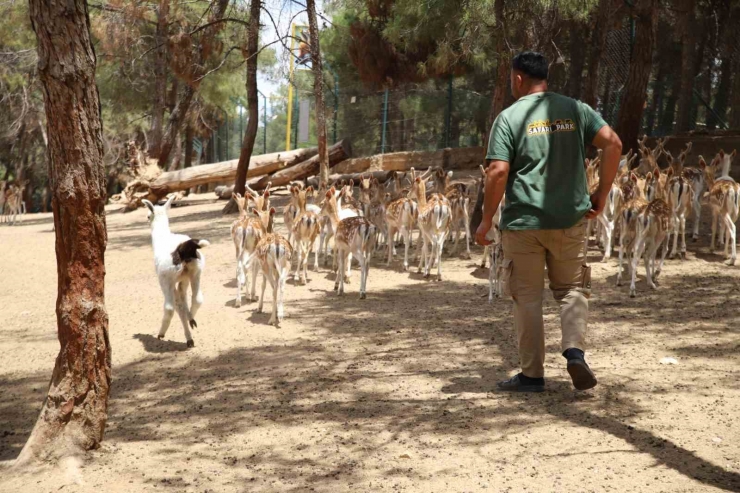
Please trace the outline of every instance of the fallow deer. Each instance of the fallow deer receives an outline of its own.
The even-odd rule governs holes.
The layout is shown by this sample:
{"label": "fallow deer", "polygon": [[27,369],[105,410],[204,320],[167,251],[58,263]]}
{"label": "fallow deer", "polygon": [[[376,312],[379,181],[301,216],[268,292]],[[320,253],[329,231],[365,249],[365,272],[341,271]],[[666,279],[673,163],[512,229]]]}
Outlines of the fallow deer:
{"label": "fallow deer", "polygon": [[314,250],[314,270],[318,272],[318,250],[315,249],[317,236],[319,235],[320,227],[320,218],[318,214],[312,211],[307,208],[307,198],[313,197],[313,188],[309,186],[306,190],[296,190],[298,209],[298,213],[293,225],[293,232],[294,242],[297,247],[297,254],[298,260],[294,277],[296,283],[305,284],[307,279],[307,271],[308,257],[311,250]]}
{"label": "fallow deer", "polygon": [[437,168],[434,173],[435,190],[443,194],[450,202],[452,216],[451,223],[455,231],[455,238],[453,246],[452,254],[456,254],[461,231],[460,223],[462,223],[465,230],[466,240],[466,254],[468,259],[471,256],[470,247],[469,203],[468,188],[465,183],[458,182],[452,183],[450,180],[452,176],[452,171],[446,172],[441,168]]}
{"label": "fallow deer", "polygon": [[423,242],[422,247],[422,254],[420,258],[419,271],[420,273],[424,264],[424,277],[429,279],[432,263],[436,261],[437,267],[437,281],[442,281],[441,257],[451,218],[451,209],[449,200],[442,194],[434,193],[427,197],[426,192],[426,183],[422,176],[418,176],[414,180],[410,194],[416,196],[419,209],[418,222],[422,235]]}
{"label": "fallow deer", "polygon": [[635,173],[630,173],[628,180],[623,183],[620,188],[623,203],[618,220],[619,226],[619,257],[617,278],[616,282],[618,287],[622,284],[623,262],[626,256],[631,276],[632,263],[632,257],[634,250],[634,246],[636,231],[636,220],[643,209],[647,207],[648,203],[644,198],[644,191],[639,179]]}
{"label": "fallow deer", "polygon": [[728,258],[726,265],[734,265],[737,257],[736,248],[736,222],[740,213],[740,186],[729,175],[731,164],[736,155],[736,150],[728,155],[721,150],[719,154],[721,170],[720,177],[715,180],[710,189],[710,202],[712,209],[712,236],[710,250],[715,251],[715,241],[718,222],[720,226],[720,239],[724,244],[724,256]]}
{"label": "fallow deer", "polygon": [[270,233],[263,237],[257,246],[255,254],[259,260],[263,276],[262,288],[257,313],[262,313],[266,281],[270,282],[273,292],[272,316],[267,323],[278,328],[285,316],[284,305],[284,295],[286,280],[290,274],[293,251],[290,241],[278,234]]}
{"label": "fallow deer", "polygon": [[256,281],[259,268],[255,258],[255,252],[258,244],[266,235],[272,232],[275,208],[266,211],[253,207],[247,211],[247,199],[236,193],[234,197],[240,211],[240,217],[231,225],[231,235],[236,249],[237,265],[236,275],[237,283],[237,294],[235,300],[235,307],[241,307],[242,291],[248,289],[248,282],[247,273],[251,273],[251,289],[248,293],[247,301],[255,301]]}
{"label": "fallow deer", "polygon": [[686,253],[686,245],[685,232],[686,218],[691,212],[692,204],[694,193],[691,182],[683,175],[684,167],[684,162],[687,155],[691,148],[691,142],[687,147],[679,156],[675,161],[670,152],[665,151],[666,156],[674,176],[668,179],[667,186],[667,197],[671,212],[671,221],[670,230],[666,241],[670,243],[671,235],[673,236],[673,241],[670,256],[670,258],[674,258],[677,252],[678,246],[678,237],[681,236],[680,257],[685,259]]}
{"label": "fallow deer", "polygon": [[339,265],[335,282],[335,288],[340,296],[344,293],[345,271],[349,261],[349,255],[353,254],[360,264],[361,277],[360,282],[360,299],[365,299],[367,291],[367,280],[370,262],[374,246],[376,227],[365,218],[360,216],[341,219],[339,206],[333,188],[326,193],[326,197],[322,204],[321,214],[330,218],[335,233],[334,239]]}

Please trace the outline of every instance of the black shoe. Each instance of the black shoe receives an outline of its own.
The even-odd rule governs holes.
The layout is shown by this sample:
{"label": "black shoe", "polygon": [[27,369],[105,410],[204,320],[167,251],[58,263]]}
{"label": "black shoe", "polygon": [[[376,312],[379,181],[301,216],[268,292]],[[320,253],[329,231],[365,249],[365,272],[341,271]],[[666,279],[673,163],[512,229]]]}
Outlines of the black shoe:
{"label": "black shoe", "polygon": [[531,378],[527,377],[521,373],[520,373],[507,380],[497,383],[497,389],[501,391],[524,392],[543,392],[545,387],[544,384],[544,378]]}
{"label": "black shoe", "polygon": [[587,390],[593,388],[597,385],[597,380],[593,372],[585,361],[584,352],[576,348],[572,348],[564,351],[563,356],[567,358],[567,370],[572,380],[574,387],[578,390]]}

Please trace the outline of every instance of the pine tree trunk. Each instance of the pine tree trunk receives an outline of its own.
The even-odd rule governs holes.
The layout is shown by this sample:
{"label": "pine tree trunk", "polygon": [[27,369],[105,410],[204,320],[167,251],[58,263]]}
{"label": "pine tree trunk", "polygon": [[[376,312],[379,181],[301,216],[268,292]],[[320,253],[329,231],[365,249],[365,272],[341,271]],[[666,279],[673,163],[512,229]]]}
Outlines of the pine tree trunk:
{"label": "pine tree trunk", "polygon": [[184,168],[188,168],[192,166],[193,156],[194,129],[192,123],[188,123],[187,127],[186,125],[185,141]]}
{"label": "pine tree trunk", "polygon": [[679,20],[677,28],[677,35],[682,44],[680,86],[680,90],[678,100],[678,107],[676,121],[676,132],[688,131],[693,125],[691,125],[691,110],[693,99],[694,77],[695,73],[694,66],[694,56],[696,49],[695,29],[690,26],[690,22],[694,19],[694,14],[695,0],[683,0],[680,7],[681,11],[679,15]]}
{"label": "pine tree trunk", "polygon": [[707,129],[715,129],[721,124],[715,113],[725,122],[727,121],[727,112],[732,80],[732,65],[733,51],[736,47],[732,41],[732,35],[736,27],[737,19],[740,9],[729,10],[728,6],[720,11],[719,48],[720,54],[719,73],[718,77],[719,81],[713,106],[714,113],[709,112],[707,120]]}
{"label": "pine tree trunk", "polygon": [[611,12],[612,0],[600,0],[597,8],[595,12],[595,19],[587,64],[588,70],[588,77],[586,80],[583,95],[583,101],[596,109],[599,77],[600,63],[604,49],[605,49]]}
{"label": "pine tree trunk", "polygon": [[148,152],[149,156],[159,156],[163,133],[164,117],[167,95],[167,46],[168,32],[169,0],[160,0],[157,12],[157,24],[154,38],[157,48],[155,53],[154,76],[154,97],[152,113],[152,126],[148,138]]}
{"label": "pine tree trunk", "polygon": [[636,150],[646,98],[646,92],[652,68],[652,59],[656,28],[658,0],[640,0],[635,10],[636,34],[628,78],[618,116],[616,130],[624,145],[623,152],[628,152],[630,148]]}
{"label": "pine tree trunk", "polygon": [[18,460],[19,464],[35,458],[53,458],[82,452],[99,446],[105,430],[111,373],[111,352],[108,334],[108,318],[104,303],[105,253],[107,238],[104,207],[106,200],[106,175],[103,163],[103,146],[99,96],[95,81],[96,59],[90,37],[90,22],[85,0],[30,0],[30,17],[38,41],[39,74],[43,89],[49,141],[48,156],[56,241],[58,295],[56,309],[60,348],[46,399],[37,422]]}
{"label": "pine tree trunk", "polygon": [[509,50],[506,44],[505,32],[505,23],[504,14],[505,0],[495,0],[494,7],[495,20],[497,27],[496,53],[498,54],[498,59],[494,90],[488,121],[488,128],[490,129],[499,113],[505,109],[506,97],[509,87],[509,81],[511,70],[511,58]]}
{"label": "pine tree trunk", "polygon": [[[247,30],[247,66],[246,83],[248,122],[241,147],[234,188],[234,192],[244,195],[249,165],[257,135],[258,127],[258,90],[257,83],[259,28],[259,24],[261,9],[261,0],[251,0],[249,24]],[[223,210],[223,214],[232,214],[238,212],[238,206],[232,197]]]}
{"label": "pine tree trunk", "polygon": [[572,29],[570,33],[570,41],[569,45],[570,57],[570,63],[568,69],[568,77],[564,92],[568,96],[576,99],[580,99],[582,91],[583,70],[586,62],[586,49],[588,45],[585,41],[587,34],[587,29],[581,20],[574,20],[572,23]]}
{"label": "pine tree trunk", "polygon": [[168,169],[173,149],[176,143],[177,138],[187,113],[189,110],[197,90],[190,85],[186,85],[184,90],[180,96],[171,114],[162,140],[158,162],[159,167],[163,169]]}
{"label": "pine tree trunk", "polygon": [[314,93],[316,109],[317,132],[320,164],[320,178],[323,183],[328,183],[329,171],[329,160],[327,140],[325,103],[324,98],[324,90],[323,67],[320,48],[319,32],[316,11],[315,0],[306,0],[306,6],[309,22],[309,26],[310,46],[312,69],[314,76]]}

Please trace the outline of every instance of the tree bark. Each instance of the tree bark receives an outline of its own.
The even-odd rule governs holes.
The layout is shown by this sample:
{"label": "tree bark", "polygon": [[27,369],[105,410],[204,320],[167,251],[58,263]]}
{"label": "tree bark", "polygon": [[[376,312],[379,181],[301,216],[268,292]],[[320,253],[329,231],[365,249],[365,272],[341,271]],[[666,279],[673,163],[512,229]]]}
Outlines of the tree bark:
{"label": "tree bark", "polygon": [[641,0],[637,5],[634,12],[636,25],[636,34],[627,82],[623,92],[624,96],[620,107],[616,130],[624,145],[623,152],[637,149],[637,140],[641,127],[641,122],[647,95],[646,93],[652,67],[652,58],[655,39],[658,0]]}
{"label": "tree bark", "polygon": [[676,131],[680,132],[689,130],[694,125],[691,125],[691,110],[693,98],[694,76],[696,72],[694,66],[694,56],[696,49],[695,29],[689,24],[694,20],[695,0],[682,0],[677,33],[682,45],[681,63],[680,90],[678,100],[678,108],[676,120]]}
{"label": "tree bark", "polygon": [[583,70],[586,62],[586,53],[588,44],[584,42],[587,36],[587,28],[581,20],[574,20],[572,23],[572,31],[569,33],[570,37],[569,49],[571,58],[568,73],[568,77],[564,93],[571,98],[580,99],[582,91]]}
{"label": "tree bark", "polygon": [[58,336],[61,348],[56,360],[47,396],[36,424],[18,459],[18,464],[37,458],[57,458],[98,447],[103,437],[106,421],[111,372],[111,353],[108,335],[108,318],[104,303],[105,253],[107,238],[104,206],[106,202],[106,175],[103,162],[103,146],[99,96],[95,81],[96,59],[90,37],[90,22],[85,0],[30,0],[30,15],[38,46],[38,70],[43,89],[49,141],[48,152],[49,174],[52,191],[56,245],[58,294],[56,306]]}
{"label": "tree bark", "polygon": [[167,95],[167,46],[168,32],[169,0],[160,0],[157,12],[157,23],[154,41],[157,45],[154,68],[154,97],[152,113],[152,124],[148,139],[148,147],[147,151],[149,156],[159,156],[163,133],[164,117]]}
{"label": "tree bark", "polygon": [[186,127],[185,140],[185,145],[184,164],[183,168],[187,169],[192,166],[193,154],[194,130],[192,122],[189,122]]}
{"label": "tree bark", "polygon": [[188,84],[178,100],[171,114],[162,140],[158,162],[161,169],[169,169],[170,158],[181,128],[196,93],[196,89]]}
{"label": "tree bark", "polygon": [[319,32],[317,20],[315,0],[306,0],[306,6],[309,23],[310,49],[311,56],[312,70],[314,77],[314,93],[316,109],[317,136],[318,140],[320,167],[320,176],[323,182],[328,182],[329,172],[329,157],[327,141],[326,118],[326,114],[324,96],[324,88],[323,67],[320,47]]}
{"label": "tree bark", "polygon": [[587,62],[588,70],[588,77],[586,81],[583,94],[584,102],[596,109],[600,66],[603,51],[605,49],[611,13],[612,0],[600,0],[597,8],[594,14],[595,16],[593,32],[590,49]]}
{"label": "tree bark", "polygon": [[[246,84],[248,117],[247,126],[241,146],[234,187],[234,192],[244,195],[250,162],[258,129],[258,92],[257,81],[259,30],[259,22],[261,10],[262,0],[251,0],[249,24],[247,28],[247,37]],[[233,198],[227,203],[222,212],[226,214],[233,214],[238,212],[238,206]]]}
{"label": "tree bark", "polygon": [[511,70],[510,63],[511,59],[509,50],[506,41],[506,35],[504,14],[505,0],[495,0],[494,7],[494,11],[496,26],[496,51],[498,58],[494,90],[488,120],[488,128],[490,129],[499,113],[505,108],[506,94],[509,89],[509,79]]}

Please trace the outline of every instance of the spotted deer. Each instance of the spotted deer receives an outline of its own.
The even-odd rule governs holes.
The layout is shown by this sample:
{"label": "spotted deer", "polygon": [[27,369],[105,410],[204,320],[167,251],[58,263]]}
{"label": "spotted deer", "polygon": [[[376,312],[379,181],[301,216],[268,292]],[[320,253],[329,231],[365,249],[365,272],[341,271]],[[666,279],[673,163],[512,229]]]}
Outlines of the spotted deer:
{"label": "spotted deer", "polygon": [[232,223],[231,230],[232,240],[235,246],[237,265],[236,269],[237,291],[235,302],[235,307],[241,307],[242,293],[249,285],[247,274],[251,272],[251,289],[247,294],[247,301],[255,301],[256,279],[260,268],[255,260],[255,252],[258,244],[266,235],[272,232],[275,208],[266,211],[253,207],[247,211],[247,199],[236,193],[234,197],[241,215]]}
{"label": "spotted deer", "polygon": [[451,219],[451,208],[449,200],[441,193],[432,193],[427,198],[425,181],[422,176],[417,176],[414,180],[410,194],[415,195],[419,208],[418,224],[422,234],[422,251],[420,256],[419,273],[424,266],[424,277],[429,278],[433,261],[437,266],[437,282],[442,280],[441,258],[445,240],[447,236]]}
{"label": "spotted deer", "polygon": [[731,164],[736,155],[736,150],[728,155],[721,150],[719,154],[720,169],[721,175],[711,185],[709,194],[712,211],[712,235],[710,251],[715,251],[715,242],[718,223],[720,227],[720,242],[724,243],[724,255],[728,258],[725,263],[730,266],[735,264],[737,256],[736,247],[736,223],[740,214],[740,186],[729,175]]}
{"label": "spotted deer", "polygon": [[640,149],[640,161],[636,173],[640,176],[645,176],[648,172],[652,172],[658,165],[657,161],[664,151],[664,145],[667,139],[657,139],[655,147],[652,150],[645,146],[645,143],[647,136],[644,136],[642,140],[638,142]]}
{"label": "spotted deer", "polygon": [[451,221],[451,225],[455,231],[455,239],[453,245],[452,254],[456,254],[461,232],[461,222],[465,231],[466,249],[467,258],[471,257],[470,246],[470,227],[469,210],[470,200],[468,196],[468,188],[465,183],[457,182],[451,183],[452,171],[445,172],[442,168],[437,168],[434,173],[435,190],[443,194],[449,200],[452,214]]}
{"label": "spotted deer", "polygon": [[341,219],[339,212],[339,205],[333,188],[326,193],[326,197],[322,204],[321,214],[330,218],[335,233],[334,238],[339,265],[335,282],[335,288],[339,295],[343,295],[345,278],[344,273],[347,269],[349,260],[349,255],[353,254],[360,264],[360,299],[365,299],[367,291],[367,280],[369,272],[369,266],[374,246],[376,227],[365,218],[358,216]]}
{"label": "spotted deer", "polygon": [[697,241],[699,237],[699,231],[701,215],[701,201],[705,194],[708,193],[714,181],[716,170],[718,166],[718,159],[716,158],[708,165],[702,156],[699,156],[699,168],[687,167],[683,167],[682,176],[690,182],[693,191],[692,202],[693,219],[694,219],[692,231],[692,240]]}
{"label": "spotted deer", "polygon": [[387,242],[386,203],[386,197],[390,194],[383,194],[380,184],[377,178],[363,176],[360,181],[360,201],[363,206],[365,214],[364,215],[376,228],[378,239],[376,239],[376,249],[381,242],[379,241],[382,236],[383,241]]}
{"label": "spotted deer", "polygon": [[297,247],[297,254],[298,260],[294,277],[295,283],[305,284],[307,280],[307,268],[309,252],[314,249],[314,270],[318,272],[318,251],[315,247],[317,238],[320,230],[320,218],[318,214],[312,211],[307,209],[307,198],[312,197],[314,192],[311,186],[304,190],[297,190],[298,213],[293,225],[293,232],[294,243]]}
{"label": "spotted deer", "polygon": [[630,173],[629,178],[620,187],[623,204],[618,218],[619,230],[619,255],[618,270],[616,282],[617,286],[621,286],[622,282],[623,264],[626,256],[628,266],[631,274],[636,231],[636,222],[639,215],[647,206],[648,204],[644,197],[644,189],[641,185],[640,180],[635,173]]}
{"label": "spotted deer", "polygon": [[[291,196],[291,201],[283,208],[283,217],[284,223],[288,231],[288,235],[287,239],[293,244],[293,238],[294,224],[300,212],[298,193],[306,190],[302,186],[296,185],[292,185],[289,189]],[[319,207],[313,204],[306,204],[305,206],[307,211],[311,212],[318,215],[320,211]]]}
{"label": "spotted deer", "polygon": [[290,242],[281,235],[273,233],[267,233],[258,244],[255,253],[259,261],[263,277],[261,292],[257,313],[262,313],[266,281],[270,283],[273,293],[272,314],[268,324],[278,327],[285,317],[284,302],[284,295],[286,280],[290,274],[293,252]]}
{"label": "spotted deer", "polygon": [[[419,204],[408,197],[401,197],[389,202],[386,206],[386,227],[388,242],[388,258],[387,265],[390,265],[396,252],[394,238],[395,234],[398,233],[404,238],[404,246],[405,250],[403,266],[404,270],[408,270],[408,252],[411,245],[411,234],[417,218]],[[431,172],[431,169],[419,178],[426,179]]]}
{"label": "spotted deer", "polygon": [[[648,173],[646,180],[646,196],[649,190],[655,198],[649,201],[648,205],[641,210],[635,220],[635,233],[634,250],[631,261],[631,274],[630,297],[636,297],[635,284],[639,259],[644,256],[647,284],[652,289],[657,289],[654,281],[660,273],[668,250],[667,241],[664,247],[660,261],[656,263],[657,252],[666,238],[670,227],[671,209],[664,198],[666,194],[660,175]],[[673,170],[669,169],[667,175],[672,175]]]}
{"label": "spotted deer", "polygon": [[670,166],[670,171],[675,175],[667,179],[667,199],[671,212],[671,220],[670,229],[666,241],[670,243],[671,235],[673,240],[671,251],[669,258],[675,258],[678,248],[678,237],[681,236],[680,257],[685,259],[686,255],[686,245],[685,232],[686,218],[691,212],[694,193],[691,182],[684,175],[684,162],[687,155],[691,148],[691,142],[687,147],[679,156],[675,161],[670,152],[665,151],[666,156]]}

